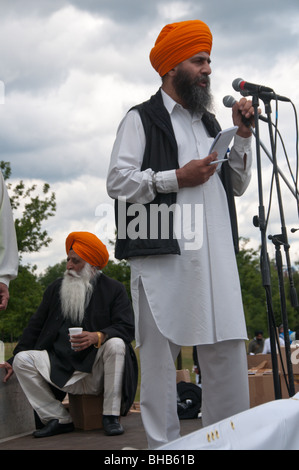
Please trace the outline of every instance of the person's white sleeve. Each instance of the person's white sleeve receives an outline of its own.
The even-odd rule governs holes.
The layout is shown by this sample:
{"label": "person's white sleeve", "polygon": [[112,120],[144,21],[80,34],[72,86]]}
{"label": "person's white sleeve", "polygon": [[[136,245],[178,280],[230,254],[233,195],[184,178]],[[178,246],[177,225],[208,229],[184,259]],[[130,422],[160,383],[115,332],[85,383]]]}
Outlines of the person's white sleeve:
{"label": "person's white sleeve", "polygon": [[138,111],[130,111],[122,121],[119,127],[113,148],[111,158],[107,179],[107,190],[110,197],[114,199],[121,198],[125,198],[128,202],[145,204],[152,201],[155,197],[157,192],[166,193],[179,191],[175,169],[166,171],[160,171],[156,173],[150,168],[143,171],[141,169],[145,146],[145,136],[143,127]]}
{"label": "person's white sleeve", "polygon": [[18,251],[15,228],[11,206],[9,197],[2,173],[0,173],[0,281],[8,286],[10,281],[16,278],[18,273],[18,265],[19,261],[18,256]]}
{"label": "person's white sleeve", "polygon": [[240,196],[244,193],[248,186],[250,182],[251,178],[252,156],[251,142],[252,138],[244,138],[236,135],[234,139],[234,143],[230,152],[229,157],[229,162],[231,177],[232,184],[235,196]]}

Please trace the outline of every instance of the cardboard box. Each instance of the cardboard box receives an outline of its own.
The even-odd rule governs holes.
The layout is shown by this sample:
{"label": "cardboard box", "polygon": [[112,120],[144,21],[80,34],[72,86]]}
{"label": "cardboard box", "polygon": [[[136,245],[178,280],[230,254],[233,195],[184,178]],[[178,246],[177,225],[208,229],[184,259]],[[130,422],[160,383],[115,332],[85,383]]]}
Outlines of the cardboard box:
{"label": "cardboard box", "polygon": [[177,370],[176,373],[176,383],[178,383],[182,381],[187,382],[191,382],[190,376],[190,372],[189,369],[184,369],[182,370]]}
{"label": "cardboard box", "polygon": [[[296,343],[296,345],[290,345],[290,356],[292,367],[294,383],[294,387],[295,393],[299,392],[299,347]],[[281,355],[282,359],[283,367],[282,369],[286,375],[286,381],[282,375],[281,382],[282,398],[289,398],[289,394],[288,389],[286,382],[288,383],[289,381],[287,362],[286,356],[285,347],[281,347]],[[279,364],[280,362],[280,355],[279,358]]]}
{"label": "cardboard box", "polygon": [[103,395],[95,396],[97,395],[75,395],[69,394],[69,410],[72,417],[75,428],[85,430],[102,429],[103,427],[102,423],[103,401]]}
{"label": "cardboard box", "polygon": [[[289,379],[286,355],[285,347],[280,346],[281,354],[281,359],[278,353],[278,361],[281,372],[281,392],[282,398],[288,398],[290,397],[287,385],[289,383]],[[292,344],[290,347],[290,356],[292,367],[294,383],[294,388],[295,394],[299,392],[299,346],[296,344]],[[285,373],[286,377],[283,377]]]}
{"label": "cardboard box", "polygon": [[[293,374],[297,375],[298,373],[299,375],[299,346],[296,345],[294,346],[291,345],[290,348],[291,361],[293,370]],[[285,347],[281,347],[281,354],[285,372],[286,374],[288,373],[287,362],[286,358]],[[280,356],[279,358],[279,364],[280,362]]]}
{"label": "cardboard box", "polygon": [[275,399],[274,387],[273,382],[273,374],[264,375],[260,374],[260,375],[248,375],[249,382],[250,404],[250,408],[266,403]]}
{"label": "cardboard box", "polygon": [[274,385],[273,380],[272,364],[271,355],[260,354],[258,355],[251,355],[247,356],[248,360],[248,375],[249,385],[250,403],[250,407],[254,407],[273,400],[275,399]]}
{"label": "cardboard box", "polygon": [[[266,361],[267,365],[267,368],[272,369],[272,359],[271,354],[259,354],[255,355],[247,355],[248,370],[253,368],[253,369],[257,366]],[[280,372],[280,367],[279,370]]]}
{"label": "cardboard box", "polygon": [[[275,394],[273,378],[272,363],[272,359],[271,354],[260,354],[256,355],[247,355],[248,367],[248,373],[250,397],[250,407],[259,405],[275,399]],[[279,353],[277,356],[278,369],[281,391],[281,398],[285,399],[289,398],[289,393],[287,385],[289,379],[286,359],[285,354],[285,348],[281,346],[281,352],[283,367],[282,366]],[[294,384],[295,394],[299,392],[299,347],[295,348],[291,347],[291,357],[293,368]],[[285,372],[286,378],[284,375]]]}
{"label": "cardboard box", "polygon": [[[285,381],[284,377],[281,377],[281,390],[282,398],[290,398],[289,395],[288,386],[287,388],[286,379],[288,384],[288,374]],[[293,374],[294,382],[294,386],[295,394],[299,392],[299,374]]]}

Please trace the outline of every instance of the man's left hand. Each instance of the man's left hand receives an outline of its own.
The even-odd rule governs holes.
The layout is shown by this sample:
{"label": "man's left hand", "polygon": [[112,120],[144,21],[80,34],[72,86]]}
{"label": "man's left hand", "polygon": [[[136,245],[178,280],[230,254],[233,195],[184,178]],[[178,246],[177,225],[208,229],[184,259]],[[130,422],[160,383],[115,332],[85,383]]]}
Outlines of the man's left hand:
{"label": "man's left hand", "polygon": [[[239,127],[237,134],[242,137],[250,137],[252,134],[251,130],[251,126],[254,128],[254,109],[252,105],[252,101],[247,99],[243,97],[239,102],[236,102],[232,108],[232,114],[234,126],[235,125]],[[246,118],[250,123],[252,125],[246,126],[241,118]]]}
{"label": "man's left hand", "polygon": [[81,334],[75,335],[70,338],[71,344],[72,344],[72,348],[77,351],[81,351],[86,349],[92,345],[97,345],[98,343],[98,336],[97,332],[95,332],[83,331]]}

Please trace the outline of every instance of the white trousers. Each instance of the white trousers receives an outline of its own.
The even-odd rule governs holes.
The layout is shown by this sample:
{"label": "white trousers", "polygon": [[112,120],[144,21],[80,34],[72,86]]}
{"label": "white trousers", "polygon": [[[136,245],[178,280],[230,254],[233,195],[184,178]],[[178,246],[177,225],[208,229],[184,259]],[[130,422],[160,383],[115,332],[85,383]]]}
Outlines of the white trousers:
{"label": "white trousers", "polygon": [[[120,412],[122,394],[122,390],[125,356],[125,345],[122,339],[118,338],[112,338],[103,344],[98,350],[91,373],[75,372],[68,382],[60,389],[67,393],[76,394],[88,394],[97,395],[104,391],[103,410],[103,414],[119,416]],[[50,363],[47,351],[28,350],[20,352],[15,356],[13,364],[13,369],[24,392],[33,409],[37,412],[42,422],[45,424],[52,419],[58,419],[60,423],[64,424],[72,421],[71,416],[59,400],[56,399],[48,384],[52,383],[50,377]]]}
{"label": "white trousers", "polygon": [[[175,361],[180,351],[181,346],[172,343],[160,333],[152,316],[142,285],[140,291],[140,306],[139,313],[141,388],[140,393],[141,413],[149,448],[154,449],[180,437],[180,425],[177,412],[176,370]],[[243,340],[232,340],[209,345],[198,346],[198,354],[201,371],[202,385],[202,424],[206,426],[245,410],[249,408],[249,395],[247,362],[245,345]]]}

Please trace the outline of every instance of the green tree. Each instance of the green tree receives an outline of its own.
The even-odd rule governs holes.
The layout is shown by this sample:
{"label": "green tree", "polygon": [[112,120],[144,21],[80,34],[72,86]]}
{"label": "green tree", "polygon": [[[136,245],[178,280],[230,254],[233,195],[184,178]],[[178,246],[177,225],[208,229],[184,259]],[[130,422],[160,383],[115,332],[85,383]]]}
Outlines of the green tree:
{"label": "green tree", "polygon": [[109,260],[105,268],[103,269],[103,273],[112,278],[117,280],[121,282],[125,285],[129,298],[131,298],[130,281],[130,268],[129,264],[125,261],[115,262],[113,260]]}
{"label": "green tree", "polygon": [[18,277],[10,283],[10,300],[6,311],[1,312],[0,319],[0,332],[2,340],[11,342],[16,340],[22,333],[27,324],[29,319],[36,310],[41,301],[43,293],[42,287],[38,282],[34,267],[20,265]]}
{"label": "green tree", "polygon": [[59,263],[58,263],[53,266],[49,266],[42,275],[39,276],[39,282],[43,289],[45,289],[53,282],[57,279],[61,277],[63,277],[63,275],[66,269],[66,260],[64,260]]}
{"label": "green tree", "polygon": [[[253,337],[255,329],[262,329],[267,336],[268,326],[268,318],[266,296],[265,289],[263,285],[260,267],[260,253],[256,250],[247,248],[248,239],[241,239],[241,247],[237,256],[237,260],[240,278],[244,308],[247,329],[249,337]],[[271,292],[272,304],[276,326],[282,323],[282,317],[280,301],[280,295],[277,271],[274,260],[270,260]],[[297,314],[295,310],[292,306],[288,294],[287,283],[289,279],[285,278],[286,306],[286,312],[290,329],[295,327],[298,322],[297,318]]]}
{"label": "green tree", "polygon": [[[103,270],[104,274],[123,283],[127,289],[128,293],[130,289],[130,269],[129,265],[126,261],[116,262],[112,260],[109,260],[107,265]],[[61,261],[61,262],[47,268],[44,273],[39,276],[38,281],[44,290],[50,283],[63,276],[66,269],[66,260]]]}
{"label": "green tree", "polygon": [[240,250],[237,256],[237,260],[239,272],[242,294],[247,329],[249,337],[253,337],[254,330],[259,329],[267,330],[267,318],[265,298],[265,293],[261,281],[261,277],[258,254],[255,250],[247,248],[248,239],[242,239],[240,243]]}
{"label": "green tree", "polygon": [[[50,217],[55,215],[56,207],[56,202],[55,193],[50,193],[50,184],[44,183],[43,188],[39,191],[36,184],[26,187],[22,180],[13,187],[11,183],[7,184],[9,190],[12,209],[16,212],[21,212],[21,215],[15,217],[15,226],[17,238],[19,253],[30,252],[37,252],[43,247],[47,247],[52,241],[46,230],[42,230],[42,223]],[[1,161],[0,165],[4,178],[7,179],[10,177],[11,173],[10,163]],[[43,193],[40,196],[39,192]]]}
{"label": "green tree", "polygon": [[[21,334],[29,319],[36,309],[41,301],[43,289],[35,273],[36,267],[27,265],[23,266],[21,260],[22,253],[29,252],[36,252],[50,244],[51,239],[48,235],[47,231],[42,229],[43,222],[55,214],[56,208],[55,193],[50,193],[50,186],[46,182],[41,189],[34,185],[26,188],[25,183],[22,181],[13,186],[12,183],[6,183],[10,194],[12,208],[14,213],[14,217],[20,260],[18,277],[10,283],[10,300],[7,310],[0,315],[0,330],[1,338],[6,338],[15,339]],[[8,180],[11,175],[11,170],[10,163],[1,161],[0,166],[4,179]]]}

